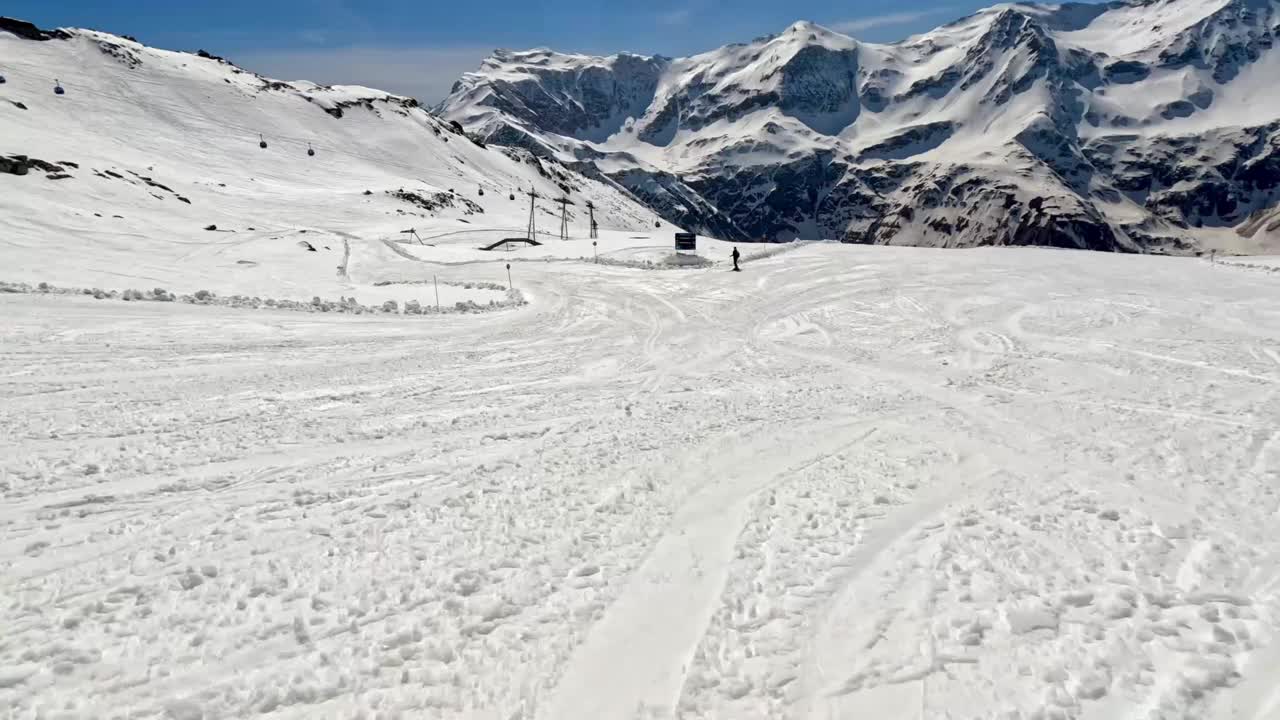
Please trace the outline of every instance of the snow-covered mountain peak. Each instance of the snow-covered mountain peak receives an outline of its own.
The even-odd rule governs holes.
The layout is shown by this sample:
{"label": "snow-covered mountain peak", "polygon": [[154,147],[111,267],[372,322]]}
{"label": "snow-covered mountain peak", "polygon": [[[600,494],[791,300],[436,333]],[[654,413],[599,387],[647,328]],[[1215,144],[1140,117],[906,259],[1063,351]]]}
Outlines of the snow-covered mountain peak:
{"label": "snow-covered mountain peak", "polygon": [[557,52],[549,48],[542,47],[526,50],[497,49],[482,63],[482,70],[489,69],[510,71],[522,68],[555,70],[560,69],[574,69],[584,66],[594,65],[608,67],[621,63],[650,61],[654,58],[627,52],[621,52],[607,56],[596,56],[581,54]]}
{"label": "snow-covered mountain peak", "polygon": [[799,20],[790,25],[783,34],[794,35],[826,30],[819,25],[811,21],[805,20]]}
{"label": "snow-covered mountain peak", "polygon": [[[1061,39],[1068,44],[1088,48],[1092,51],[1119,58],[1159,55],[1172,49],[1174,53],[1153,59],[1167,61],[1196,42],[1196,36],[1231,37],[1249,33],[1251,28],[1275,31],[1274,23],[1268,22],[1275,16],[1278,5],[1274,0],[1152,0],[1146,2],[1113,3],[1094,7],[1102,11],[1089,17],[1090,22],[1062,28]],[[1084,16],[1090,16],[1088,10],[1062,6]]]}
{"label": "snow-covered mountain peak", "polygon": [[802,20],[794,23],[787,28],[780,36],[806,44],[819,44],[831,46],[848,47],[856,42],[850,36],[833,30],[814,22]]}

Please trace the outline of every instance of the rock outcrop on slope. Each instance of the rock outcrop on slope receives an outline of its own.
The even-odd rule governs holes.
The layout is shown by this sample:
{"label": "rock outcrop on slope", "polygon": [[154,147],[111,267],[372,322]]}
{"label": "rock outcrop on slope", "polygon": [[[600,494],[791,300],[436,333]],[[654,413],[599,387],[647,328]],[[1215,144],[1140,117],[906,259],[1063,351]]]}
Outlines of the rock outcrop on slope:
{"label": "rock outcrop on slope", "polygon": [[1195,253],[1207,248],[1244,252],[1267,250],[1271,236],[1250,229],[1280,201],[1280,95],[1270,85],[1280,71],[1280,3],[1275,0],[1140,0],[1096,5],[1000,5],[892,46],[863,43],[810,23],[797,23],[780,34],[682,59],[621,54],[608,57],[500,51],[458,82],[439,110],[487,142],[518,146],[613,180],[671,221],[736,240],[838,239],[850,242],[957,246],[1026,244],[1137,252]]}

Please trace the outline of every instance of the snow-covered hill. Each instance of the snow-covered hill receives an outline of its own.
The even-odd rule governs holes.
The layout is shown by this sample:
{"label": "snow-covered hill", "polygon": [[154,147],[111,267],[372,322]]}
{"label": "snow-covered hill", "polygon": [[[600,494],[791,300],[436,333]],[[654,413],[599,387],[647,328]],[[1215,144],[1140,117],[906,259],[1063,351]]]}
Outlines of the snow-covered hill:
{"label": "snow-covered hill", "polygon": [[1246,230],[1251,217],[1273,210],[1280,199],[1280,94],[1269,89],[1280,68],[1280,4],[1273,0],[1155,0],[1104,4],[1000,5],[895,45],[866,44],[810,23],[799,22],[780,34],[682,59],[621,54],[605,58],[561,54],[546,50],[497,53],[459,81],[440,109],[483,137],[601,171],[625,185],[668,218],[734,239],[836,238],[857,242],[935,245],[1023,244],[1184,253],[1208,247],[1250,253],[1274,245],[1273,239]]}
{"label": "snow-covered hill", "polygon": [[[423,238],[445,234],[481,238],[524,234],[530,201],[521,191],[538,190],[541,228],[559,228],[559,208],[550,201],[568,192],[572,233],[587,235],[586,202],[592,202],[604,232],[652,230],[658,218],[612,182],[593,180],[524,150],[482,146],[409,99],[362,87],[333,87],[269,80],[202,51],[197,55],[148,48],[128,38],[86,30],[43,31],[23,22],[5,19],[0,24],[0,210],[0,280],[115,289],[161,287],[186,294],[201,290],[285,299],[357,297],[362,303],[412,299],[384,283],[403,279],[403,260],[382,241],[408,237],[400,232],[412,228]],[[447,299],[486,301],[488,293],[446,291]]]}

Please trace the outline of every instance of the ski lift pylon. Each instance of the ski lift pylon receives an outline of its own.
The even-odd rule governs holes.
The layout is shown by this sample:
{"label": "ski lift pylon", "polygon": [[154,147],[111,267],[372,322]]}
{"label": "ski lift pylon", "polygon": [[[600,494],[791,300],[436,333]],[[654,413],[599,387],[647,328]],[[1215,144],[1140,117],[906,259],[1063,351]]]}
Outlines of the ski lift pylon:
{"label": "ski lift pylon", "polygon": [[4,75],[0,73],[0,85],[4,85],[7,81]]}

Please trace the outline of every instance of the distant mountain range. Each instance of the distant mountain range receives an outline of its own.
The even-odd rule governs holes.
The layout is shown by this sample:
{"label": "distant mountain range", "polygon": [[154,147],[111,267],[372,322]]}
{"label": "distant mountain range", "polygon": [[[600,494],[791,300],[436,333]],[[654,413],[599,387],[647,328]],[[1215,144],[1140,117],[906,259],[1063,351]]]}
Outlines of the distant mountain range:
{"label": "distant mountain range", "polygon": [[1257,253],[1280,246],[1280,49],[1280,0],[1155,0],[1099,4],[999,5],[894,45],[867,44],[810,23],[799,22],[779,34],[681,59],[620,54],[602,58],[549,51],[497,52],[459,82],[437,110],[487,142],[524,148],[619,184],[673,223],[733,240],[837,239],[850,242],[939,246],[1040,245],[1122,251],[1188,254],[1210,249]]}

